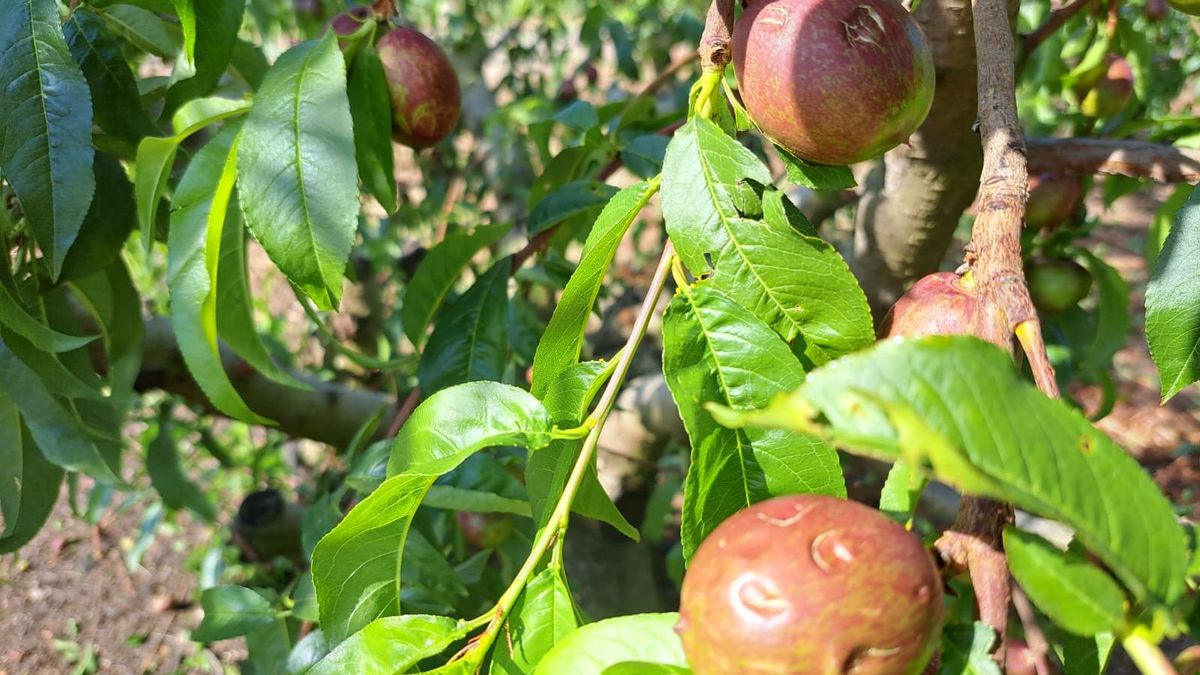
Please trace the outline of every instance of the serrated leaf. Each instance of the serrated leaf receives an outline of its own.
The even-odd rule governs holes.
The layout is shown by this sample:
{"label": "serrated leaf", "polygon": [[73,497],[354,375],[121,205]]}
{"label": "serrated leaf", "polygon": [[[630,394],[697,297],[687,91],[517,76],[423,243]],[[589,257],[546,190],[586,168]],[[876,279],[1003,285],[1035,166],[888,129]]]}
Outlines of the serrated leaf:
{"label": "serrated leaf", "polygon": [[995,632],[984,622],[976,622],[972,625],[950,625],[943,628],[941,641],[942,649],[938,671],[939,675],[1002,675],[999,667],[991,657],[991,652],[997,640]]}
{"label": "serrated leaf", "polygon": [[1146,333],[1151,355],[1160,373],[1162,399],[1167,400],[1200,377],[1200,275],[1195,274],[1194,262],[1200,254],[1200,190],[1195,190],[1178,214],[1156,263],[1146,291]]}
{"label": "serrated leaf", "polygon": [[1099,633],[1115,631],[1125,619],[1125,596],[1115,581],[1102,570],[1089,562],[1080,550],[1061,551],[1042,538],[1035,534],[1007,527],[1003,534],[1004,548],[1012,574],[1036,606],[1062,628],[1080,636],[1093,636]]}
{"label": "serrated leaf", "polygon": [[348,93],[353,124],[355,151],[359,175],[365,187],[379,202],[388,213],[394,213],[398,206],[391,133],[392,123],[391,105],[384,71],[376,50],[366,48],[358,50],[349,74]]}
{"label": "serrated leaf", "polygon": [[455,642],[464,638],[467,632],[465,622],[442,616],[407,615],[378,619],[335,648],[308,671],[308,675],[340,675],[344,673],[354,673],[358,675],[389,675],[410,670],[424,659],[440,654]]}
{"label": "serrated leaf", "polygon": [[[5,528],[0,539],[0,555],[13,552],[33,539],[48,518],[59,496],[64,473],[62,468],[46,460],[27,428],[19,423],[15,426],[20,439],[15,447],[20,454],[16,465],[20,473],[20,490],[16,494],[20,498],[12,516],[5,512]],[[6,396],[0,391],[0,397]]]}
{"label": "serrated leaf", "polygon": [[[850,271],[836,250],[819,238],[803,234],[790,224],[781,201],[772,206],[771,218],[763,222],[743,217],[743,212],[754,212],[742,187],[745,179],[768,185],[770,176],[753,154],[711,124],[698,118],[679,130],[668,148],[664,166],[663,211],[665,224],[685,263],[696,275],[706,274],[712,261],[714,284],[752,311],[816,365],[871,344],[874,337],[867,301]],[[784,198],[780,193],[766,193],[778,201]]]}
{"label": "serrated leaf", "polygon": [[547,567],[532,578],[512,609],[505,629],[510,637],[497,646],[492,656],[492,674],[517,675],[531,672],[538,663],[553,647],[578,627],[579,623],[569,589],[562,577],[561,568]]}
{"label": "serrated leaf", "polygon": [[40,349],[21,336],[5,329],[0,329],[0,337],[11,351],[38,376],[51,394],[70,399],[89,399],[103,402],[106,398],[100,390],[101,384],[99,378],[93,373],[91,368],[83,369],[78,374],[64,364],[59,355]]}
{"label": "serrated leaf", "polygon": [[173,436],[170,405],[163,405],[158,418],[158,424],[154,438],[147,443],[146,466],[152,485],[168,508],[175,509],[189,509],[206,521],[213,522],[216,517],[215,508],[205,493],[189,480],[183,470],[179,455],[179,448]]}
{"label": "serrated leaf", "polygon": [[110,485],[122,485],[122,482],[109,466],[78,416],[60,403],[44,385],[39,375],[19,360],[4,342],[0,339],[0,389],[4,389],[15,403],[23,418],[32,438],[37,442],[47,460],[62,468],[85,473],[102,483]]}
{"label": "serrated leaf", "polygon": [[754,429],[737,430],[721,427],[702,406],[705,401],[717,401],[731,409],[752,409],[766,406],[774,397],[797,388],[804,379],[803,368],[784,342],[753,314],[707,282],[680,291],[671,302],[663,319],[664,375],[692,443],[691,461],[686,478],[681,540],[685,557],[690,557],[709,532],[736,511],[773,496],[801,493],[845,495],[845,488],[836,451],[822,440],[791,431]]}
{"label": "serrated leaf", "polygon": [[242,586],[226,585],[205,589],[201,596],[201,603],[204,613],[201,623],[191,634],[191,638],[198,642],[212,642],[245,635],[253,630],[275,622],[275,612],[268,600],[254,590]]}
{"label": "serrated leaf", "polygon": [[726,424],[752,423],[821,433],[847,449],[888,460],[900,458],[919,463],[930,462],[937,476],[968,493],[1000,499],[1032,513],[1063,522],[1074,529],[1078,540],[1098,556],[1138,599],[1172,603],[1183,590],[1186,555],[1183,536],[1170,505],[1138,463],[1063,401],[1048,399],[1031,384],[1022,380],[1005,352],[979,340],[959,335],[916,339],[893,339],[812,372],[801,387],[757,414],[717,412]]}
{"label": "serrated leaf", "polygon": [[151,11],[133,4],[115,4],[102,9],[101,14],[113,31],[119,34],[139,49],[165,59],[174,59],[182,46],[182,35],[178,28],[168,23]]}
{"label": "serrated leaf", "polygon": [[453,469],[479,449],[500,445],[521,445],[531,449],[542,447],[550,441],[552,424],[540,403],[525,391],[495,382],[474,382],[442,390],[417,407],[395,439],[389,464],[389,478],[354,508],[315,547],[311,571],[319,602],[322,626],[331,644],[337,644],[375,619],[401,611],[401,555],[415,511],[438,476]]}
{"label": "serrated leaf", "polygon": [[679,637],[674,630],[680,616],[676,613],[621,616],[582,626],[562,640],[540,661],[534,671],[535,675],[557,675],[565,672],[574,675],[601,675],[608,667],[627,661],[633,661],[686,667],[687,663]]}
{"label": "serrated leaf", "polygon": [[494,243],[508,233],[512,225],[500,225],[477,229],[470,233],[460,231],[450,234],[440,243],[431,249],[418,266],[406,290],[400,313],[405,333],[413,344],[419,348],[425,343],[426,330],[439,306],[473,256],[482,249]]}
{"label": "serrated leaf", "polygon": [[814,164],[796,156],[776,144],[775,149],[786,166],[788,181],[816,190],[837,190],[854,188],[857,184],[848,166],[835,166]]}
{"label": "serrated leaf", "polygon": [[358,179],[353,150],[352,123],[346,89],[346,68],[332,30],[320,40],[301,43],[280,56],[265,77],[246,120],[238,153],[238,183],[242,208],[251,231],[281,271],[322,309],[335,309],[340,301],[344,271],[357,227]]}
{"label": "serrated leaf", "polygon": [[624,237],[629,227],[659,187],[659,181],[653,180],[634,184],[615,195],[599,215],[588,237],[578,266],[567,283],[538,345],[534,360],[531,391],[537,396],[544,396],[550,385],[569,367],[578,361],[588,320],[617,248]]}
{"label": "serrated leaf", "polygon": [[581,180],[568,183],[546,194],[533,208],[529,216],[528,231],[531,236],[543,231],[556,224],[573,217],[598,211],[618,192],[617,188],[602,182],[589,180]]}
{"label": "serrated leaf", "polygon": [[184,54],[194,54],[194,59],[180,67],[177,63],[178,75],[173,74],[172,83],[167,92],[163,115],[168,114],[185,101],[208,94],[214,89],[230,62],[243,17],[245,0],[204,0],[197,2],[190,0],[174,0],[178,4],[190,5],[194,22],[194,48],[189,48],[187,44],[187,24],[182,11],[179,15],[184,26]]}
{"label": "serrated leaf", "polygon": [[[572,471],[583,445],[583,440],[556,440],[543,449],[529,455],[525,471],[526,485],[535,522],[539,528],[546,525]],[[544,404],[554,423],[564,428],[576,426],[582,423],[594,398],[611,374],[611,365],[601,361],[590,361],[573,365],[564,370],[549,388],[543,398]],[[571,506],[573,512],[608,524],[635,541],[639,539],[639,534],[618,509],[600,484],[594,458],[587,469]]]}
{"label": "serrated leaf", "polygon": [[172,204],[171,226],[168,242],[168,286],[171,302],[171,319],[184,360],[194,379],[212,403],[225,414],[251,423],[272,423],[249,409],[223,369],[217,333],[217,278],[223,228],[237,227],[237,214],[229,209],[233,192],[238,155],[238,128],[231,127],[224,130],[196,154],[180,182]]}
{"label": "serrated leaf", "polygon": [[114,262],[137,222],[136,209],[133,187],[120,163],[108,155],[97,152],[94,157],[93,169],[96,181],[97,193],[103,197],[93,200],[83,222],[78,236],[63,262],[61,278],[69,280],[77,280],[101,271]]}
{"label": "serrated leaf", "polygon": [[508,310],[508,281],[512,266],[511,258],[505,257],[496,262],[489,271],[479,277],[468,291],[443,308],[439,315],[432,335],[421,355],[418,372],[421,391],[427,395],[454,385],[480,380],[502,380],[508,354],[507,316]]}
{"label": "serrated leaf", "polygon": [[56,331],[30,314],[18,299],[19,295],[8,267],[8,259],[0,260],[0,323],[43,349],[54,352],[62,352],[74,350],[86,345],[94,340],[95,336],[74,336]]}
{"label": "serrated leaf", "polygon": [[63,261],[76,237],[93,195],[92,101],[87,82],[68,49],[59,20],[57,3],[52,0],[16,0],[0,4],[0,81],[7,83],[0,99],[0,170],[19,199],[33,234],[44,253],[53,280],[57,278]]}
{"label": "serrated leaf", "polygon": [[[102,129],[136,144],[144,136],[155,133],[155,125],[142,106],[134,75],[117,42],[108,32],[104,22],[96,13],[85,7],[79,7],[70,14],[63,28],[66,41],[73,57],[82,70],[92,94],[95,121]],[[102,187],[97,189],[100,195],[106,195]]]}

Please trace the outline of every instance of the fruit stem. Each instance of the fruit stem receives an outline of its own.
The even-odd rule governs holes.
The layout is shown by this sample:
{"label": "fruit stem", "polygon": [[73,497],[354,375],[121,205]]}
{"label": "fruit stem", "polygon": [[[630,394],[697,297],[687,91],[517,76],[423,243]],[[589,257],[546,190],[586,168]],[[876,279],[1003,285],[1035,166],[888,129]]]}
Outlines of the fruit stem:
{"label": "fruit stem", "polygon": [[1143,675],[1176,675],[1177,672],[1173,665],[1153,640],[1149,638],[1145,629],[1139,626],[1121,637],[1122,646]]}
{"label": "fruit stem", "polygon": [[[478,639],[474,648],[486,651],[497,637],[509,613],[550,547],[564,535],[572,503],[592,462],[601,432],[648,327],[666,283],[674,256],[673,244],[668,240],[629,337],[618,358],[612,374],[590,418],[594,420],[555,508],[546,524],[537,535],[530,553],[510,585],[487,616],[491,617],[489,625]],[[650,194],[657,191],[660,181],[653,181]]]}

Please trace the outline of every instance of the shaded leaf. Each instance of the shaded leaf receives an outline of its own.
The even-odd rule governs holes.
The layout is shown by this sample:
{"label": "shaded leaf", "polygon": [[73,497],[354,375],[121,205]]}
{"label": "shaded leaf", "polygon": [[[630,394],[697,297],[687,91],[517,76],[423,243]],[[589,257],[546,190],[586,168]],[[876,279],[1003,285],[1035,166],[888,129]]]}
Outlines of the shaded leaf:
{"label": "shaded leaf", "polygon": [[433,333],[421,356],[418,372],[421,391],[428,395],[457,384],[480,380],[502,380],[508,353],[507,319],[508,307],[508,281],[512,266],[511,258],[505,257],[496,262],[489,271],[478,277],[471,288],[440,311]]}
{"label": "shaded leaf", "polygon": [[1035,605],[1059,626],[1078,635],[1089,636],[1117,629],[1125,619],[1125,596],[1115,581],[1102,570],[1089,562],[1080,550],[1061,551],[1037,535],[1008,527],[1003,534],[1004,548],[1013,575]]}
{"label": "shaded leaf", "polygon": [[208,94],[214,89],[230,62],[243,17],[245,0],[174,0],[177,5],[190,6],[194,28],[194,47],[187,47],[188,24],[183,11],[179,13],[184,26],[184,55],[194,54],[194,58],[181,69],[178,61],[176,71],[188,75],[184,80],[173,73],[172,84],[168,90],[164,107],[164,115],[169,114],[184,101]]}
{"label": "shaded leaf", "polygon": [[[155,126],[143,107],[134,74],[120,49],[120,45],[108,32],[104,22],[96,13],[86,7],[79,7],[70,14],[63,28],[66,41],[73,57],[82,70],[92,94],[95,120],[98,125],[110,133],[135,143],[144,136],[155,133]],[[100,185],[97,190],[98,194],[108,195]]]}
{"label": "shaded leaf", "polygon": [[30,314],[18,299],[19,295],[8,267],[8,259],[0,260],[0,323],[43,349],[54,352],[62,352],[74,350],[93,341],[95,336],[80,336],[68,335],[55,330]]}
{"label": "shaded leaf", "polygon": [[136,208],[133,187],[120,163],[106,154],[95,153],[93,169],[96,181],[97,194],[102,198],[94,199],[85,217],[78,236],[63,262],[62,279],[77,280],[105,269],[114,262],[137,222]]}
{"label": "shaded leaf", "polygon": [[269,625],[275,621],[275,613],[269,601],[250,588],[233,585],[226,585],[205,589],[200,597],[204,613],[201,623],[191,634],[191,638],[198,642],[212,642],[245,635],[255,629],[264,626]]}
{"label": "shaded leaf", "polygon": [[984,622],[976,622],[972,625],[952,625],[944,627],[941,640],[942,649],[938,671],[939,675],[1002,675],[999,667],[991,657],[991,652],[997,641],[996,633]]}
{"label": "shaded leaf", "polygon": [[216,517],[216,511],[206,494],[186,477],[179,456],[179,448],[172,434],[171,405],[164,404],[160,412],[155,436],[147,445],[146,466],[152,485],[161,497],[164,504],[171,509],[189,509],[205,520],[213,523]]}
{"label": "shaded leaf", "polygon": [[[0,539],[0,555],[13,552],[33,539],[48,518],[59,496],[64,473],[62,468],[47,461],[26,427],[18,424],[20,439],[15,447],[21,454],[16,465],[20,472],[20,483],[19,500],[10,521],[9,512],[5,512],[5,528]],[[0,398],[5,395],[0,391]]]}
{"label": "shaded leaf", "polygon": [[392,108],[382,64],[375,49],[358,49],[349,75],[348,94],[353,125],[355,152],[359,175],[364,185],[388,213],[394,213],[398,206],[392,146]]}
{"label": "shaded leaf", "polygon": [[174,59],[182,47],[182,32],[151,11],[133,4],[115,4],[101,9],[102,15],[112,30],[123,37],[139,49],[165,59]]}
{"label": "shaded leaf", "polygon": [[548,193],[535,205],[530,213],[528,227],[529,235],[532,236],[552,226],[570,218],[597,211],[617,193],[618,189],[603,182],[588,180],[581,180],[568,183]]}
{"label": "shaded leaf", "polygon": [[1187,202],[1180,210],[1156,263],[1146,291],[1146,333],[1151,355],[1159,370],[1163,400],[1167,400],[1200,377],[1200,275],[1195,274],[1194,262],[1200,254],[1200,190],[1194,190]]}

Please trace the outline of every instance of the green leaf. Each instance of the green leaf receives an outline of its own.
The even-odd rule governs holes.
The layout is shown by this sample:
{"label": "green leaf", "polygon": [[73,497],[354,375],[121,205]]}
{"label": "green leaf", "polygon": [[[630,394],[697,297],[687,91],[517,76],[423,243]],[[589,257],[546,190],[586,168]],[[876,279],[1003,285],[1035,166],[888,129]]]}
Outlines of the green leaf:
{"label": "green leaf", "polygon": [[442,616],[408,615],[382,618],[374,621],[340,644],[308,671],[308,675],[340,675],[346,673],[361,675],[387,675],[409,671],[417,666],[422,660],[439,654],[466,635],[467,630],[464,622]]}
{"label": "green leaf", "polygon": [[509,513],[527,517],[531,515],[530,505],[527,501],[505,497],[488,492],[445,485],[434,485],[428,492],[423,502],[424,506],[452,510],[482,513]]}
{"label": "green leaf", "polygon": [[204,613],[201,623],[191,635],[192,639],[198,642],[213,642],[245,635],[257,628],[272,624],[275,620],[275,612],[268,600],[254,590],[242,586],[226,585],[205,589],[201,596],[201,603]]}
{"label": "green leaf", "polygon": [[0,340],[0,388],[7,392],[18,408],[32,437],[41,449],[47,460],[65,469],[83,472],[105,484],[117,486],[123,484],[105,460],[95,442],[90,438],[84,425],[74,411],[66,407],[47,389],[40,376],[17,358],[4,342]]}
{"label": "green leaf", "polygon": [[103,270],[115,261],[137,222],[136,209],[133,187],[120,163],[108,155],[101,153],[95,153],[93,169],[96,181],[97,193],[103,197],[93,200],[83,222],[78,236],[64,260],[61,277],[68,280],[77,280]]}
{"label": "green leaf", "polygon": [[[60,467],[47,461],[28,430],[24,425],[17,424],[19,439],[15,447],[20,453],[16,465],[20,473],[19,501],[11,517],[9,513],[5,512],[5,528],[0,539],[0,555],[13,552],[33,539],[48,518],[59,496],[64,473]],[[11,487],[5,484],[6,491]],[[12,420],[11,416],[3,421]],[[0,397],[6,396],[0,391]]]}
{"label": "green leaf", "polygon": [[460,231],[450,234],[440,243],[430,250],[418,266],[406,290],[400,313],[405,333],[416,347],[420,348],[425,342],[427,328],[439,306],[464,269],[476,253],[500,240],[512,228],[508,224],[475,229],[472,233]]}
{"label": "green leaf", "polygon": [[173,436],[172,405],[164,404],[160,411],[156,433],[153,439],[146,444],[147,451],[146,466],[152,485],[168,508],[175,509],[189,509],[208,522],[215,522],[216,514],[214,506],[205,493],[185,476],[179,455],[179,448]]}
{"label": "green leaf", "polygon": [[686,666],[649,663],[641,661],[625,661],[605,668],[602,675],[690,675],[693,671]]}
{"label": "green leaf", "polygon": [[313,553],[312,576],[320,606],[321,624],[331,644],[336,644],[379,617],[400,612],[401,584],[401,556],[413,515],[438,476],[451,470],[476,451],[498,445],[522,445],[531,449],[542,447],[550,440],[551,421],[538,401],[522,390],[495,382],[475,382],[445,389],[430,397],[413,412],[393,443],[388,479],[349,512],[344,519],[318,543]]}
{"label": "green leaf", "polygon": [[[545,527],[572,471],[583,445],[583,440],[556,440],[543,449],[529,455],[525,471],[526,484],[535,521],[538,527]],[[573,427],[582,423],[594,398],[611,374],[613,364],[602,361],[589,361],[571,366],[562,372],[544,395],[544,404],[554,423],[562,427]],[[640,534],[624,517],[600,485],[594,458],[586,470],[579,488],[571,506],[573,512],[609,524],[636,542]]]}
{"label": "green leaf", "polygon": [[18,300],[18,292],[8,268],[8,259],[4,258],[0,263],[0,323],[40,347],[53,352],[63,352],[77,349],[92,342],[96,336],[78,336],[68,335],[55,330],[32,316]]}
{"label": "green leaf", "polygon": [[51,277],[57,279],[63,261],[76,237],[93,195],[92,99],[84,75],[72,57],[65,41],[55,0],[19,0],[0,3],[0,81],[7,83],[0,99],[0,170],[19,199],[30,227],[47,260]]}
{"label": "green leaf", "polygon": [[[177,69],[188,75],[185,80],[175,77],[167,93],[163,115],[169,114],[184,101],[208,94],[214,89],[230,62],[243,17],[245,0],[203,0],[197,3],[190,0],[175,0],[178,6],[180,2],[192,6],[194,25],[194,59],[182,68],[177,63]],[[187,46],[187,23],[184,21],[185,44],[184,49],[186,54],[192,54],[193,50]],[[182,11],[179,16],[184,19]]]}
{"label": "green leaf", "polygon": [[249,409],[230,381],[222,363],[217,332],[217,278],[223,228],[237,226],[237,213],[228,209],[234,188],[235,168],[238,161],[238,128],[231,127],[224,130],[196,154],[180,182],[172,204],[171,226],[168,242],[168,286],[171,302],[171,317],[182,355],[194,379],[214,405],[224,413],[247,422],[271,423]]}
{"label": "green leaf", "polygon": [[40,349],[19,335],[4,329],[0,329],[0,337],[12,352],[28,367],[35,372],[51,394],[71,399],[89,399],[103,402],[106,398],[101,391],[101,383],[91,368],[80,370],[78,374],[64,364],[60,356]]}
{"label": "green leaf", "polygon": [[181,140],[179,136],[170,137],[144,137],[138,147],[135,163],[135,178],[134,182],[137,207],[138,223],[142,233],[143,246],[148,250],[154,240],[158,207],[167,187],[171,169]]}
{"label": "green leaf", "polygon": [[1139,600],[1157,599],[1170,605],[1183,591],[1186,556],[1184,538],[1170,505],[1138,463],[1063,401],[1048,399],[1020,377],[1006,352],[974,338],[942,336],[917,339],[893,339],[814,371],[799,389],[756,414],[717,412],[724,424],[752,423],[807,431],[827,436],[842,447],[887,460],[901,458],[919,465],[929,460],[937,476],[967,493],[999,499],[1041,516],[1061,521],[1075,529],[1077,540],[1098,556]]}
{"label": "green leaf", "polygon": [[639,183],[624,189],[614,196],[598,217],[586,241],[579,265],[569,280],[556,306],[535,354],[531,390],[536,396],[543,397],[548,388],[564,370],[578,361],[583,342],[587,321],[618,247],[629,227],[659,187],[658,179]]}
{"label": "green leaf", "polygon": [[1162,397],[1164,401],[1200,378],[1200,275],[1195,275],[1194,262],[1200,254],[1200,190],[1195,190],[1179,212],[1156,263],[1146,291],[1146,333],[1151,355],[1160,373]]}
{"label": "green leaf", "polygon": [[952,625],[944,627],[941,640],[942,652],[938,671],[939,675],[1001,675],[1001,670],[991,657],[991,652],[997,640],[995,632],[984,622],[976,622],[972,625]]}
{"label": "green leaf", "polygon": [[1080,251],[1099,288],[1099,300],[1093,337],[1080,368],[1085,373],[1105,371],[1111,367],[1113,357],[1126,343],[1132,320],[1130,308],[1130,287],[1117,270],[1089,251]]}
{"label": "green leaf", "polygon": [[618,192],[618,188],[599,181],[581,180],[567,183],[547,194],[534,206],[529,217],[528,230],[531,237],[567,219],[597,211]]}
{"label": "green leaf", "polygon": [[352,123],[346,89],[346,68],[332,30],[319,41],[303,42],[284,53],[268,71],[246,121],[239,150],[238,175],[241,203],[249,227],[276,265],[322,309],[334,309],[340,302],[344,271],[355,236],[359,207],[357,170],[354,162]]}
{"label": "green leaf", "polygon": [[1089,562],[1080,550],[1061,551],[1037,535],[1009,527],[1003,532],[1004,548],[1013,575],[1035,605],[1063,629],[1082,636],[1093,636],[1099,633],[1113,631],[1122,625],[1125,617],[1125,597],[1117,583],[1102,570]]}
{"label": "green leaf", "polygon": [[[180,26],[183,36],[183,46],[182,51],[178,58],[178,62],[187,62],[193,75],[194,73],[195,50],[196,36],[196,12],[193,0],[171,0],[180,22]],[[176,68],[180,67],[177,62]]]}
{"label": "green leaf", "polygon": [[[143,107],[134,75],[120,48],[120,44],[108,32],[103,20],[93,11],[85,7],[79,7],[70,14],[63,28],[68,48],[84,74],[91,92],[96,124],[110,133],[136,144],[144,136],[155,133],[155,126]],[[101,185],[97,190],[100,195],[107,195]]]}
{"label": "green leaf", "polygon": [[621,149],[621,156],[623,163],[628,170],[642,178],[650,178],[661,173],[666,149],[670,139],[666,136],[658,134],[649,134],[636,137]]}
{"label": "green leaf", "polygon": [[360,178],[367,189],[379,202],[388,213],[394,213],[398,207],[391,134],[392,121],[391,104],[383,68],[375,49],[359,49],[349,74],[348,93],[353,124],[356,159]]}
{"label": "green leaf", "polygon": [[507,625],[504,629],[509,637],[495,648],[491,672],[495,674],[514,675],[529,673],[553,647],[576,629],[579,624],[571,595],[563,578],[561,568],[547,567],[530,580],[510,613]]}
{"label": "green leaf", "polygon": [[766,185],[771,179],[754,155],[710,123],[697,119],[680,129],[668,148],[664,170],[663,212],[666,226],[685,263],[697,275],[707,273],[712,260],[714,284],[739,304],[749,308],[816,366],[869,345],[875,339],[867,301],[845,262],[831,246],[817,237],[804,235],[789,223],[783,194],[769,191],[767,199],[777,200],[766,213],[771,216],[764,223],[741,216],[753,211],[743,188],[744,178]]}
{"label": "green leaf", "polygon": [[900,523],[907,524],[912,522],[922,492],[927,482],[923,473],[904,460],[897,460],[892,466],[881,492],[879,510]]}
{"label": "green leaf", "polygon": [[0,542],[17,527],[22,497],[24,447],[22,443],[22,429],[19,412],[11,398],[4,392],[0,390]]}
{"label": "green leaf", "polygon": [[112,29],[139,49],[165,59],[175,59],[182,46],[181,31],[161,18],[152,11],[130,4],[116,4],[100,10],[102,15]]}
{"label": "green leaf", "polygon": [[629,615],[608,619],[581,627],[559,642],[539,663],[534,671],[535,675],[557,675],[563,673],[574,675],[600,675],[608,667],[627,661],[634,661],[686,667],[687,663],[675,626],[679,618],[677,613]]}
{"label": "green leaf", "polygon": [[489,271],[478,277],[471,288],[439,312],[433,333],[421,355],[418,372],[421,392],[431,394],[454,385],[481,380],[500,381],[503,376],[508,354],[507,316],[508,310],[508,282],[512,266],[511,257],[505,257],[496,262]]}
{"label": "green leaf", "polygon": [[814,164],[796,156],[776,144],[776,151],[786,166],[788,180],[811,189],[824,190],[837,190],[854,188],[857,184],[848,166],[834,166]]}
{"label": "green leaf", "polygon": [[709,283],[701,283],[677,293],[663,318],[663,372],[692,443],[691,460],[686,479],[681,538],[685,557],[690,557],[705,537],[726,518],[742,508],[776,495],[810,493],[844,496],[845,488],[836,451],[822,440],[795,432],[775,429],[734,430],[722,427],[700,406],[707,401],[717,401],[731,409],[753,409],[765,406],[776,396],[797,388],[805,378],[801,365],[782,340],[752,314]]}
{"label": "green leaf", "polygon": [[1115,640],[1114,635],[1108,632],[1091,637],[1083,637],[1064,633],[1057,641],[1061,646],[1057,651],[1063,666],[1063,675],[1102,675],[1105,671]]}
{"label": "green leaf", "polygon": [[209,125],[249,110],[252,104],[246,100],[213,96],[215,97],[199,98],[191,100],[179,107],[172,115],[172,128],[181,138],[188,136]]}

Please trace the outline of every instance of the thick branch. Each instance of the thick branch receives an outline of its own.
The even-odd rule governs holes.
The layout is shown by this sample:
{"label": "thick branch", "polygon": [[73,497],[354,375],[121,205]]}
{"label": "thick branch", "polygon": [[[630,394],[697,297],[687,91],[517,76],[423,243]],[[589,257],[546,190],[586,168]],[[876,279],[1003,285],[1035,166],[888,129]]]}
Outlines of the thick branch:
{"label": "thick branch", "polygon": [[1083,138],[1029,138],[1027,142],[1028,161],[1030,173],[1059,172],[1064,173],[1121,175],[1136,178],[1147,178],[1166,183],[1200,183],[1200,150],[1182,149],[1168,145],[1142,141]]}

